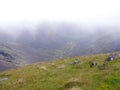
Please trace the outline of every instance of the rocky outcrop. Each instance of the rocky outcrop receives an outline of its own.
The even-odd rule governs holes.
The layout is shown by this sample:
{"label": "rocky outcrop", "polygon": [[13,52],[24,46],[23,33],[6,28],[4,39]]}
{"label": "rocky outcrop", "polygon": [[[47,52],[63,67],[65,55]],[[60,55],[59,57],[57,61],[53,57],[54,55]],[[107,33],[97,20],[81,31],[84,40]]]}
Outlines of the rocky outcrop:
{"label": "rocky outcrop", "polygon": [[111,61],[115,60],[120,57],[120,55],[118,54],[110,54],[108,57],[108,59],[107,57],[105,61]]}
{"label": "rocky outcrop", "polygon": [[0,50],[0,59],[2,59],[8,62],[13,62],[11,61],[15,59],[13,56],[6,52],[2,50]]}

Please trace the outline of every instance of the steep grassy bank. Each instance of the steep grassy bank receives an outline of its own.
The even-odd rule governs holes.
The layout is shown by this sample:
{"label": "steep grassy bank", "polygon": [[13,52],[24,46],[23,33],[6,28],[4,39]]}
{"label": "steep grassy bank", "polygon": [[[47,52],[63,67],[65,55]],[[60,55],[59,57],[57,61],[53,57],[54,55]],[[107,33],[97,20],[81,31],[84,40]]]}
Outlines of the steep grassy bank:
{"label": "steep grassy bank", "polygon": [[[119,90],[120,88],[120,60],[119,58],[116,60],[109,62],[108,62],[103,66],[104,61],[108,56],[108,54],[102,54],[100,55],[85,56],[70,58],[64,58],[60,60],[56,60],[45,62],[38,63],[30,65],[20,68],[0,73],[0,90]],[[91,68],[90,67],[90,62],[93,62],[91,61],[96,61],[98,65]],[[80,62],[80,63],[75,65],[71,65],[75,58],[77,58]]]}

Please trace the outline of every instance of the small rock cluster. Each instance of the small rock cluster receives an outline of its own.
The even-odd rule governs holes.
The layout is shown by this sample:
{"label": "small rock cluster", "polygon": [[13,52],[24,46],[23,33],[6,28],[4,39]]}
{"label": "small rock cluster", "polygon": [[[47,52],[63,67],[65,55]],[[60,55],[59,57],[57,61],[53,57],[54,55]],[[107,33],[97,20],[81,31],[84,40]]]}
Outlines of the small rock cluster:
{"label": "small rock cluster", "polygon": [[90,63],[90,67],[97,66],[97,62],[94,61]]}
{"label": "small rock cluster", "polygon": [[120,55],[118,54],[110,54],[108,57],[108,59],[107,57],[105,61],[111,61],[116,60],[119,56],[120,58]]}
{"label": "small rock cluster", "polygon": [[79,64],[79,60],[77,59],[75,59],[74,62],[71,63],[71,65]]}
{"label": "small rock cluster", "polygon": [[[102,68],[99,69],[103,69],[107,66],[108,62],[113,61],[119,58],[120,56],[119,54],[110,54],[105,60],[103,64]],[[97,66],[97,63],[94,61],[90,63],[90,67]]]}
{"label": "small rock cluster", "polygon": [[[104,61],[103,65],[102,66],[102,67],[100,67],[101,70],[105,68],[104,67],[106,67],[108,62],[111,61],[115,60],[120,57],[120,55],[118,54],[110,54]],[[53,63],[49,63],[50,66],[54,66],[58,68],[59,69],[64,69],[66,66],[63,64],[57,66],[56,64],[52,62]],[[99,64],[95,61],[97,60],[90,62],[89,66],[92,68],[93,67],[98,65]],[[74,61],[69,65],[76,65],[80,63],[80,60],[78,59],[74,59]],[[40,66],[40,69],[45,70],[47,70],[47,67],[45,66]]]}

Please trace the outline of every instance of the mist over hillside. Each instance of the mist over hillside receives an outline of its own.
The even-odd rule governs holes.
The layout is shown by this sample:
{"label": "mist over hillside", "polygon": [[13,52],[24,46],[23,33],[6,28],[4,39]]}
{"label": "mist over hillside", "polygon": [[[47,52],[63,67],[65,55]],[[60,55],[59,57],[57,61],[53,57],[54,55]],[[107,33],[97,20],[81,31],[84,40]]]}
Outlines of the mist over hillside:
{"label": "mist over hillside", "polygon": [[[26,27],[22,26],[24,27],[13,28],[15,27],[3,29],[4,30],[0,32],[0,42],[3,43],[3,44],[0,49],[1,50],[5,52],[11,54],[9,55],[14,56],[15,60],[11,60],[12,62],[21,63],[25,63],[27,64],[42,61],[54,59],[59,58],[74,56],[86,55],[104,53],[118,51],[120,50],[120,41],[119,43],[120,35],[119,37],[120,33],[119,28],[115,27],[103,27],[89,28],[83,27],[79,25],[70,23],[42,23],[44,24],[39,24],[34,26]],[[9,47],[6,49],[4,49],[5,46]],[[10,33],[6,32],[9,30]],[[17,32],[12,32],[15,31]],[[17,31],[18,29],[18,33]]]}
{"label": "mist over hillside", "polygon": [[120,73],[119,69],[120,63],[120,17],[120,0],[0,0],[0,90],[19,90],[23,89],[28,90],[74,90],[97,90],[118,90],[120,87]]}

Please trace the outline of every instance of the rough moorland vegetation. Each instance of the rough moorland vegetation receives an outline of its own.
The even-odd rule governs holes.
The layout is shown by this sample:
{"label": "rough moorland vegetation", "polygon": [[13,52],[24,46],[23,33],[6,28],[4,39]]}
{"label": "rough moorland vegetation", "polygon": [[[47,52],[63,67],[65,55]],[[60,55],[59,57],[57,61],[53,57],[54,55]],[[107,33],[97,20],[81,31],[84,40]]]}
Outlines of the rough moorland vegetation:
{"label": "rough moorland vegetation", "polygon": [[[20,68],[15,69],[3,72],[0,73],[0,90],[119,90],[120,88],[120,57],[114,59],[116,60],[106,61],[110,54],[100,54],[98,55],[84,56],[68,58],[64,58],[59,60],[54,60],[46,62],[43,62],[37,63]],[[91,67],[90,64],[93,62],[97,63]]]}

